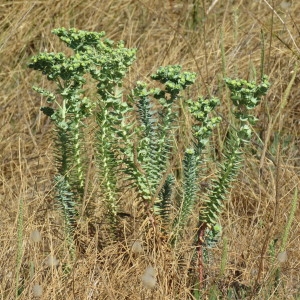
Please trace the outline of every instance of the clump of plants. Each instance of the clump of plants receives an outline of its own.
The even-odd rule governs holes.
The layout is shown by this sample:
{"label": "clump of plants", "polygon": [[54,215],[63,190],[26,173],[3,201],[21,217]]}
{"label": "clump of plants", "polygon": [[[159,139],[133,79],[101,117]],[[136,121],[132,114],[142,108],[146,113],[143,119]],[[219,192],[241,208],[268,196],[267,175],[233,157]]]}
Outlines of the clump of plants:
{"label": "clump of plants", "polygon": [[[79,225],[80,214],[86,183],[86,165],[91,158],[87,156],[84,129],[89,118],[97,124],[93,145],[96,156],[99,183],[102,197],[94,204],[105,208],[105,215],[110,227],[111,240],[116,240],[120,225],[118,215],[122,210],[120,195],[125,187],[134,189],[137,199],[144,207],[144,219],[152,220],[152,224],[167,235],[171,247],[176,248],[185,235],[190,220],[193,215],[198,214],[198,227],[194,231],[195,243],[198,253],[199,288],[203,282],[205,270],[203,266],[205,248],[213,246],[220,236],[221,226],[219,221],[227,195],[243,161],[243,150],[251,140],[253,126],[257,120],[251,112],[266,94],[270,85],[266,76],[262,76],[260,84],[238,79],[224,78],[225,83],[229,90],[235,122],[231,124],[225,140],[223,156],[218,165],[218,172],[207,191],[203,193],[199,188],[200,179],[205,175],[203,167],[214,130],[223,121],[215,111],[221,100],[214,97],[205,98],[200,96],[196,99],[186,99],[184,91],[196,81],[196,73],[183,71],[181,65],[161,66],[151,77],[153,85],[138,81],[132,91],[124,90],[124,78],[135,59],[136,49],[127,49],[123,42],[115,43],[105,37],[105,33],[90,32],[74,29],[59,28],[52,31],[74,52],[70,57],[60,53],[41,53],[31,59],[29,67],[42,73],[56,86],[52,91],[39,87],[33,87],[36,91],[44,96],[48,105],[41,108],[42,112],[50,118],[54,126],[55,149],[54,154],[57,173],[54,179],[56,194],[57,206],[64,220],[66,236],[73,258],[76,252],[76,230]],[[180,123],[180,109],[190,116],[191,123],[183,134],[188,138],[184,151],[178,155],[178,149],[175,144]],[[175,156],[182,157],[182,175],[179,179],[174,175],[172,162]],[[87,98],[85,89],[87,83],[95,85],[96,94]]]}

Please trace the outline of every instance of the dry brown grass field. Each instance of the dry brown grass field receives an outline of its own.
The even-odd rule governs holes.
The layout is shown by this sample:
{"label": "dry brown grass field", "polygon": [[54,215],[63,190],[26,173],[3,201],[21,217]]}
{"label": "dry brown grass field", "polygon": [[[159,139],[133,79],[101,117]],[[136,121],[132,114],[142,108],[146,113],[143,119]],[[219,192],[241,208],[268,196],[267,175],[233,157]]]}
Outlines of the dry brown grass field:
{"label": "dry brown grass field", "polygon": [[[77,249],[76,263],[68,273],[65,268],[70,260],[64,236],[61,217],[55,206],[53,195],[53,177],[55,170],[53,156],[52,123],[39,111],[45,100],[31,89],[32,85],[48,86],[47,80],[38,73],[28,68],[29,58],[43,51],[66,51],[66,47],[50,31],[55,28],[62,27],[106,32],[107,37],[115,41],[123,40],[127,48],[137,48],[137,59],[126,78],[125,86],[132,87],[137,80],[148,81],[150,75],[160,66],[179,63],[184,69],[198,73],[196,84],[189,89],[189,96],[212,94],[220,98],[221,104],[218,110],[225,120],[221,125],[225,132],[229,120],[229,104],[226,90],[219,87],[224,76],[248,79],[259,78],[264,54],[264,71],[269,77],[272,86],[254,113],[260,120],[256,125],[251,152],[245,154],[245,161],[230,191],[221,219],[223,230],[222,237],[214,252],[215,260],[205,268],[210,275],[203,289],[202,299],[300,299],[300,215],[297,209],[289,231],[286,247],[287,258],[282,262],[277,258],[300,181],[300,91],[299,87],[300,29],[300,2],[295,0],[284,1],[278,0],[165,0],[87,0],[1,1],[0,3],[0,127],[0,299],[7,299],[158,299],[197,299],[193,292],[190,277],[192,245],[187,239],[175,250],[156,232],[147,225],[147,219],[124,220],[124,238],[116,243],[102,242],[104,228],[96,225],[96,234],[91,234],[89,228],[90,220],[84,219],[79,222],[77,235],[82,247]],[[86,204],[101,195],[91,167],[88,177],[89,190],[86,194]],[[147,288],[140,278],[148,265],[154,266],[157,277],[156,287]],[[127,190],[121,200],[126,212],[138,215],[133,192]],[[142,243],[143,252],[135,255],[132,251],[132,243],[137,239]],[[41,241],[34,243],[32,235],[36,229],[41,233]],[[217,132],[214,143],[222,144],[222,132]],[[44,288],[40,295],[32,290],[37,283]],[[97,207],[95,214],[101,215],[102,207]],[[208,169],[213,177],[215,166]],[[218,295],[212,292],[217,286],[219,290]],[[281,270],[276,280],[276,270]],[[272,243],[274,252],[270,251]]]}

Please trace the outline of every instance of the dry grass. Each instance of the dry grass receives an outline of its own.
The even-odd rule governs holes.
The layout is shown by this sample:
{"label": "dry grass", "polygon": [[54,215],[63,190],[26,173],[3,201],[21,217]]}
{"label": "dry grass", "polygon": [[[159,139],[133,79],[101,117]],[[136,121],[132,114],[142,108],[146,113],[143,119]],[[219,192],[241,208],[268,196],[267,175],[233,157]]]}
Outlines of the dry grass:
{"label": "dry grass", "polygon": [[[245,1],[140,0],[78,1],[46,1],[3,1],[0,5],[0,80],[1,84],[0,95],[0,153],[1,157],[0,182],[1,247],[0,252],[0,294],[3,299],[14,299],[16,291],[17,223],[20,212],[20,203],[24,200],[23,215],[23,248],[20,278],[25,288],[19,299],[33,299],[32,288],[35,283],[41,284],[44,288],[42,299],[192,299],[187,276],[191,252],[190,246],[183,244],[176,254],[169,248],[163,238],[155,235],[145,224],[135,227],[134,232],[121,244],[109,245],[98,251],[97,234],[90,237],[84,234],[87,222],[83,219],[81,234],[86,248],[84,254],[80,255],[71,276],[65,276],[63,266],[69,262],[60,219],[54,208],[51,194],[54,169],[52,158],[51,125],[38,109],[44,100],[31,90],[31,85],[45,81],[39,75],[26,67],[29,57],[41,51],[64,51],[63,45],[49,31],[62,26],[94,31],[106,31],[109,39],[126,41],[126,47],[138,47],[138,59],[129,75],[129,85],[140,79],[147,80],[147,76],[159,66],[169,64],[180,64],[187,70],[195,71],[200,75],[196,87],[189,92],[193,95],[213,93],[222,100],[221,112],[226,116],[228,109],[224,90],[218,87],[223,74],[234,77],[253,78],[256,73],[259,78],[261,57],[261,29],[265,35],[265,73],[269,75],[272,86],[268,95],[256,112],[260,120],[257,130],[257,141],[262,140],[262,145],[253,145],[253,153],[247,155],[245,165],[234,187],[222,219],[224,239],[228,240],[228,257],[224,275],[219,281],[222,288],[234,284],[243,284],[251,288],[257,283],[263,287],[260,291],[252,293],[255,299],[300,299],[300,255],[299,251],[300,215],[297,211],[287,244],[288,260],[282,265],[281,284],[277,293],[267,293],[277,261],[272,264],[268,249],[270,242],[278,237],[280,242],[289,213],[295,189],[299,184],[299,128],[300,106],[299,77],[298,72],[288,94],[287,88],[294,74],[299,55],[299,23],[300,3],[294,0],[288,11],[281,8],[281,0],[268,1],[275,7],[276,15],[264,0]],[[140,278],[147,265],[154,265],[158,275],[158,283],[154,290],[147,290],[142,286]],[[131,244],[136,237],[142,240],[144,252],[136,257],[130,252]],[[48,267],[44,261],[49,254],[55,255],[60,261],[59,267]],[[30,233],[37,228],[42,232],[42,242],[35,244],[30,239]],[[219,261],[208,267],[211,273],[219,274]],[[193,2],[200,6],[197,18],[193,17]],[[221,243],[216,251],[216,257],[221,257],[222,249]],[[226,64],[222,64],[222,46],[224,50]],[[208,14],[202,20],[204,4]],[[178,266],[178,256],[182,256],[182,265]],[[36,267],[34,274],[31,267],[34,263]]]}

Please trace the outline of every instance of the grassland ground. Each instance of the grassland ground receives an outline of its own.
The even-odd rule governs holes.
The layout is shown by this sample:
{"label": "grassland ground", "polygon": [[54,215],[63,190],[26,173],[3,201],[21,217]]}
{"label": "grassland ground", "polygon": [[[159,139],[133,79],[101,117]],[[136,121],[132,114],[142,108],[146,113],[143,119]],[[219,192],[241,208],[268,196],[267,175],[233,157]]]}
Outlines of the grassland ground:
{"label": "grassland ground", "polygon": [[[124,218],[124,239],[118,243],[101,244],[106,235],[102,227],[89,228],[92,220],[84,219],[80,221],[78,233],[84,251],[79,253],[71,276],[65,276],[65,269],[69,258],[60,216],[55,208],[53,196],[53,176],[55,172],[51,122],[39,111],[45,100],[31,89],[33,84],[50,85],[44,77],[27,68],[29,58],[43,51],[53,52],[66,51],[65,47],[50,31],[55,28],[62,27],[107,32],[107,37],[115,41],[124,40],[126,47],[138,48],[137,59],[127,76],[124,88],[132,88],[137,80],[149,81],[149,76],[161,65],[180,64],[186,70],[196,72],[198,76],[196,84],[188,90],[187,97],[214,95],[222,101],[218,112],[223,116],[223,125],[215,136],[213,148],[222,148],[224,135],[230,122],[230,105],[227,92],[222,83],[225,76],[259,81],[262,65],[273,86],[254,113],[260,119],[255,127],[255,137],[245,156],[245,163],[229,195],[221,221],[223,228],[222,239],[214,251],[215,261],[207,266],[207,299],[227,298],[239,299],[300,299],[300,213],[296,210],[286,243],[287,259],[282,259],[281,245],[300,178],[300,154],[299,150],[300,126],[300,98],[298,61],[300,57],[300,1],[236,0],[212,1],[204,0],[168,1],[128,0],[46,1],[1,1],[0,6],[0,209],[0,296],[4,299],[14,299],[19,292],[19,299],[34,299],[33,286],[39,283],[43,288],[42,299],[193,299],[189,270],[191,269],[193,249],[189,240],[184,241],[175,252],[169,247],[164,237],[156,234],[138,216],[138,207],[134,206],[135,193],[127,189],[120,200],[125,210],[137,217],[132,219]],[[101,196],[101,187],[97,186],[92,158],[88,177],[89,187],[85,201],[91,203]],[[141,282],[141,277],[147,265],[153,265],[157,273],[157,283],[154,289],[147,289]],[[138,255],[131,252],[134,240],[141,240],[143,252]],[[32,232],[37,229],[43,237],[38,243],[33,241]],[[102,215],[103,207],[95,207],[95,217]],[[215,168],[208,166],[209,178],[214,176]],[[218,285],[218,296],[213,297],[213,289]],[[94,127],[86,128],[93,134]]]}

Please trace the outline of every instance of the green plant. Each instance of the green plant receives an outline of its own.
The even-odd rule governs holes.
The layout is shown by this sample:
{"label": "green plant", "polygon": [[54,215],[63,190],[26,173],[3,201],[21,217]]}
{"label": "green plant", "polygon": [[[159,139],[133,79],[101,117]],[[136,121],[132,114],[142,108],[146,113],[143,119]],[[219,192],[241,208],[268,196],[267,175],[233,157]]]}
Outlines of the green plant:
{"label": "green plant", "polygon": [[[118,215],[121,210],[119,199],[125,185],[135,189],[139,201],[143,203],[146,209],[143,217],[151,214],[151,220],[161,220],[165,231],[174,247],[183,239],[192,214],[201,206],[198,225],[199,289],[203,281],[203,254],[209,260],[209,248],[217,243],[222,231],[219,221],[227,194],[242,162],[243,149],[251,139],[252,127],[257,120],[249,111],[257,106],[269,87],[267,77],[263,76],[260,84],[243,80],[224,79],[230,91],[233,105],[232,113],[235,117],[225,142],[223,157],[219,165],[219,170],[206,196],[199,189],[199,178],[205,175],[203,165],[208,155],[206,150],[210,143],[212,134],[222,119],[213,114],[220,101],[213,97],[207,98],[199,97],[195,100],[184,98],[184,91],[196,81],[196,73],[182,71],[182,67],[178,65],[160,67],[151,77],[154,86],[150,87],[144,82],[138,81],[130,93],[124,93],[123,83],[125,75],[135,59],[136,50],[125,48],[123,42],[116,43],[104,38],[104,33],[89,32],[73,29],[68,30],[61,28],[52,31],[74,51],[74,55],[68,57],[61,53],[42,53],[32,58],[29,67],[42,72],[56,87],[55,94],[43,88],[33,88],[44,96],[51,106],[40,108],[55,124],[56,159],[57,173],[55,180],[57,202],[64,218],[70,251],[74,257],[74,235],[79,217],[78,208],[84,196],[85,180],[85,162],[89,159],[85,155],[85,144],[84,127],[85,121],[89,116],[97,125],[93,146],[98,164],[99,182],[102,195],[97,205],[106,207],[105,218],[109,220],[112,239],[116,239],[116,233],[119,228]],[[172,173],[172,160],[179,150],[174,146],[176,133],[180,125],[179,110],[183,108],[190,117],[192,124],[188,129],[185,147],[182,156],[183,178],[176,181]],[[84,89],[88,80],[96,86],[95,99],[86,98]],[[174,185],[180,186],[178,201],[172,202]],[[171,206],[175,206],[176,216],[172,217]],[[207,252],[202,251],[205,245]]]}
{"label": "green plant", "polygon": [[185,150],[183,164],[184,168],[183,191],[183,197],[178,215],[174,224],[175,230],[174,237],[175,242],[179,236],[182,229],[186,225],[189,215],[192,213],[196,199],[198,196],[198,183],[197,181],[200,175],[200,169],[201,165],[204,161],[202,154],[208,144],[214,128],[220,123],[221,119],[220,117],[211,117],[211,113],[220,102],[217,98],[206,99],[199,97],[197,101],[189,100],[187,102],[188,109],[195,122],[192,127],[192,133],[193,139],[191,148]]}
{"label": "green plant", "polygon": [[122,80],[129,66],[133,62],[135,50],[125,48],[121,41],[116,47],[112,41],[104,38],[105,33],[90,32],[73,29],[58,28],[52,31],[75,52],[70,58],[61,53],[42,53],[32,58],[29,67],[42,72],[48,79],[57,85],[56,94],[44,89],[35,87],[33,88],[47,98],[47,102],[54,105],[40,108],[55,123],[56,143],[56,162],[58,174],[55,178],[58,202],[66,223],[69,240],[71,240],[74,233],[78,211],[77,207],[82,200],[85,184],[84,163],[87,159],[83,150],[84,146],[83,127],[85,119],[91,115],[94,105],[90,99],[83,96],[84,92],[83,88],[88,74],[97,81],[98,94],[101,96],[102,102],[98,101],[99,110],[97,114],[97,120],[100,128],[97,135],[99,141],[98,158],[103,169],[99,168],[101,175],[104,179],[104,193],[107,200],[107,207],[113,222],[115,222],[116,208],[112,176],[113,172],[109,159],[110,144],[116,134],[111,130],[119,125],[120,117],[125,110],[120,101],[122,95],[117,89],[121,86]]}
{"label": "green plant", "polygon": [[[200,213],[199,218],[199,225],[198,240],[199,254],[198,252],[200,270],[199,271],[199,281],[203,282],[203,257],[202,246],[206,243],[210,244],[210,239],[214,239],[219,233],[219,230],[213,232],[215,227],[221,214],[225,199],[230,187],[236,176],[242,161],[242,149],[251,139],[252,131],[251,127],[257,120],[249,111],[257,106],[260,102],[262,96],[266,94],[270,85],[266,76],[263,76],[260,84],[243,80],[233,80],[226,77],[225,82],[231,93],[230,97],[233,104],[233,114],[237,120],[235,125],[229,132],[226,144],[223,163],[220,164],[218,177],[212,183],[212,187],[205,202],[205,206]],[[212,230],[213,235],[207,240],[208,232]]]}
{"label": "green plant", "polygon": [[137,87],[133,90],[132,99],[136,104],[138,111],[138,119],[140,126],[135,129],[136,138],[138,141],[134,147],[131,146],[127,153],[133,153],[135,157],[126,160],[128,166],[127,173],[137,184],[138,190],[143,200],[152,201],[152,207],[154,204],[154,211],[158,211],[166,204],[163,204],[164,200],[158,196],[161,191],[160,183],[167,170],[167,165],[173,150],[172,143],[172,132],[178,125],[176,123],[178,116],[178,102],[180,98],[180,93],[195,81],[196,74],[189,72],[181,72],[181,66],[172,66],[160,67],[155,74],[151,76],[152,79],[164,85],[164,89],[156,88],[149,89],[145,83],[141,82],[137,82]]}
{"label": "green plant", "polygon": [[120,145],[128,144],[130,140],[130,132],[132,125],[126,119],[126,114],[132,111],[132,107],[124,99],[122,87],[124,78],[128,69],[135,59],[135,49],[126,49],[122,41],[116,45],[110,40],[107,39],[103,42],[99,40],[96,46],[97,54],[92,59],[95,66],[90,70],[90,74],[97,84],[97,93],[100,97],[97,102],[96,121],[98,125],[98,129],[96,133],[96,146],[97,158],[99,166],[99,173],[102,184],[102,190],[107,210],[107,215],[110,221],[110,225],[113,233],[117,225],[118,201],[118,191],[117,184],[120,171],[120,165],[122,162],[120,158]]}
{"label": "green plant", "polygon": [[[76,206],[82,198],[84,186],[84,164],[83,162],[85,158],[83,150],[82,129],[84,119],[90,115],[92,106],[91,100],[83,96],[83,86],[87,80],[84,77],[85,73],[90,69],[91,63],[89,56],[81,52],[80,44],[81,40],[74,29],[69,32],[74,35],[74,39],[70,39],[69,45],[73,47],[76,55],[68,57],[61,53],[42,53],[32,58],[29,67],[40,71],[46,76],[49,81],[54,82],[57,88],[54,93],[42,88],[34,87],[34,90],[46,97],[50,106],[42,107],[41,110],[45,115],[49,116],[55,125],[55,157],[58,174],[55,178],[58,203],[65,220],[68,236],[68,240],[71,240],[75,229],[77,214],[77,210]],[[54,30],[53,33],[60,36],[64,29]],[[104,35],[95,33],[94,39],[101,37]],[[91,39],[87,39],[86,43],[91,43]],[[62,40],[66,41],[65,36],[61,36]],[[85,34],[81,31],[81,38]]]}

